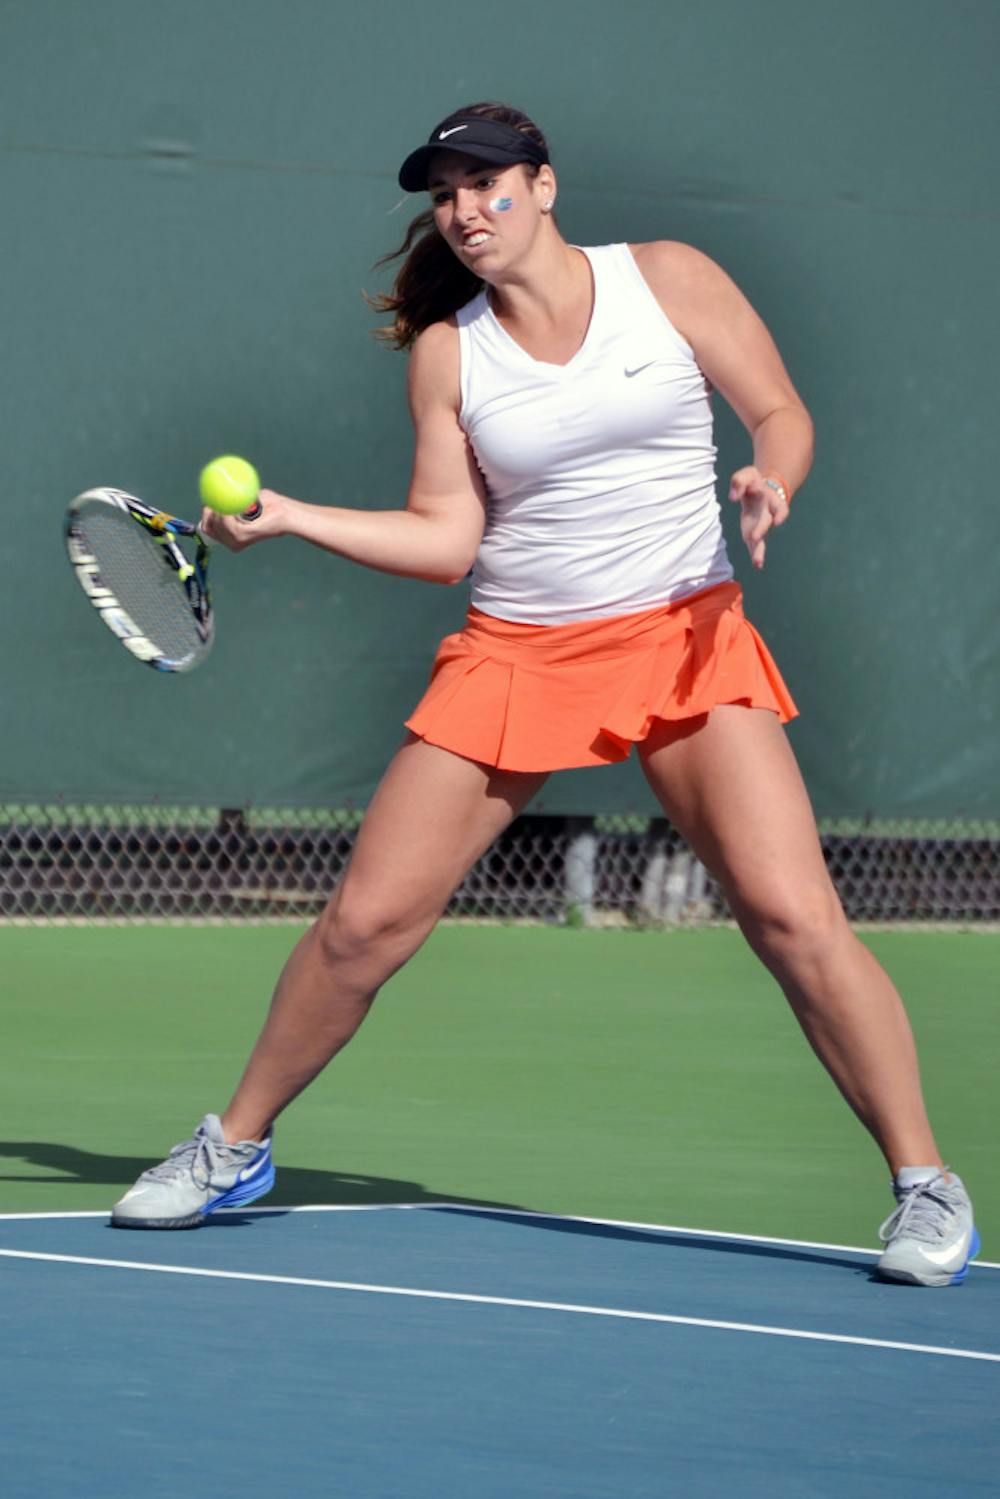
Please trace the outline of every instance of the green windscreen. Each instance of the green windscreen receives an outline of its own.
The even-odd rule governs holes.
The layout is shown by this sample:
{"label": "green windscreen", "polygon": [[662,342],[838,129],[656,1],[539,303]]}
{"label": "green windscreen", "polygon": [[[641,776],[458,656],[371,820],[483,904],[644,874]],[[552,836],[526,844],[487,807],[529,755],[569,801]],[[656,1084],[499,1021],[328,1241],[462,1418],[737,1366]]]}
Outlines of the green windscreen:
{"label": "green windscreen", "polygon": [[[110,800],[343,807],[366,802],[425,682],[436,641],[462,620],[467,592],[374,574],[290,540],[213,558],[218,640],[208,661],[188,677],[161,677],[127,657],[84,601],[63,556],[60,519],[71,496],[96,484],[117,485],[182,516],[197,514],[196,475],[207,458],[229,451],[250,457],[269,486],[317,503],[393,508],[405,500],[411,445],[404,395],[405,358],[376,345],[364,294],[387,284],[371,265],[400,241],[412,211],[395,184],[397,164],[443,114],[474,99],[505,97],[537,118],[553,144],[562,231],[577,244],[666,237],[692,241],[726,266],[764,316],[818,425],[817,464],[760,576],[749,575],[732,514],[725,521],[748,603],[802,710],[791,732],[819,813],[840,816],[997,816],[998,616],[994,394],[997,388],[1000,92],[996,88],[1000,12],[994,3],[847,3],[809,7],[787,0],[512,5],[488,13],[448,0],[419,11],[396,0],[358,7],[305,0],[103,0],[98,4],[0,2],[0,131],[3,466],[3,801]],[[636,767],[554,776],[540,799],[548,810],[591,813],[649,806]],[[720,487],[751,450],[734,417],[719,412]]]}

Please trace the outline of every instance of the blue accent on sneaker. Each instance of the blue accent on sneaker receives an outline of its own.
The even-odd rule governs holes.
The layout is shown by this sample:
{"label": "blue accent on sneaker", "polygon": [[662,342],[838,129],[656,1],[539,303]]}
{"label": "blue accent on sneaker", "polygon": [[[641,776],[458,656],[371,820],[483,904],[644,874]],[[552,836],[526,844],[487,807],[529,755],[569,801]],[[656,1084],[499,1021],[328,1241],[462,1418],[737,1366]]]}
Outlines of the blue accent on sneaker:
{"label": "blue accent on sneaker", "polygon": [[[218,1208],[245,1205],[267,1194],[274,1185],[276,1173],[271,1156],[271,1144],[270,1139],[240,1174],[244,1178],[248,1172],[253,1172],[249,1179],[239,1180],[229,1189],[207,1204],[202,1211],[202,1219],[206,1218]],[[266,1163],[261,1171],[253,1171],[258,1163]]]}
{"label": "blue accent on sneaker", "polygon": [[981,1241],[978,1231],[973,1228],[967,1260],[961,1269],[951,1279],[949,1284],[953,1285],[962,1283],[967,1277],[970,1262],[978,1255],[981,1247]]}

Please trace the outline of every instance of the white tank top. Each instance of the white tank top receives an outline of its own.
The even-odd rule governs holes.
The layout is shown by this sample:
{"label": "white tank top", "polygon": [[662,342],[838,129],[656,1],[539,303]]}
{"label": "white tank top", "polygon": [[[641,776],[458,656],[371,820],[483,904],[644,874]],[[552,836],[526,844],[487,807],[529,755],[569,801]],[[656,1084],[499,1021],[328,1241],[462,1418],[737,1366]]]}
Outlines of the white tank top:
{"label": "white tank top", "polygon": [[594,273],[594,307],[585,342],[565,367],[534,359],[507,333],[491,309],[485,289],[459,311],[462,422],[485,480],[488,497],[487,523],[473,572],[471,604],[488,614],[513,621],[554,625],[646,610],[732,578],[715,497],[715,448],[708,386],[691,349],[660,308],[626,244],[584,249]]}

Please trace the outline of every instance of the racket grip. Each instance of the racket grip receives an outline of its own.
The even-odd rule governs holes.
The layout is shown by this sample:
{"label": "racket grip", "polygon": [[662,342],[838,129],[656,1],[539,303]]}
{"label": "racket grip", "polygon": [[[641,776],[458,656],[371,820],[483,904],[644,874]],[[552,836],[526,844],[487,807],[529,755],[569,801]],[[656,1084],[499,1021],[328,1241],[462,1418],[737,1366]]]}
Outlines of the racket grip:
{"label": "racket grip", "polygon": [[258,498],[248,509],[240,514],[240,519],[246,522],[252,522],[258,519],[263,512],[263,506]]}

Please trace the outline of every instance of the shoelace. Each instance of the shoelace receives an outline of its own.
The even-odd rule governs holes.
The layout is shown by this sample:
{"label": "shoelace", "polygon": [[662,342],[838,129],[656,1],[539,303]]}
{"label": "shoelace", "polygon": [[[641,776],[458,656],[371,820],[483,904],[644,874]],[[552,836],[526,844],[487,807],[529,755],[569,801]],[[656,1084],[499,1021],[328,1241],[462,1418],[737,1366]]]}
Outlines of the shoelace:
{"label": "shoelace", "polygon": [[955,1209],[946,1196],[950,1189],[940,1174],[930,1180],[901,1190],[903,1195],[898,1207],[880,1227],[878,1236],[884,1243],[906,1230],[908,1237],[927,1242],[938,1241],[946,1236],[946,1221],[943,1214],[950,1218],[955,1215]]}
{"label": "shoelace", "polygon": [[200,1129],[193,1138],[174,1146],[166,1160],[142,1174],[149,1181],[168,1181],[189,1173],[198,1187],[207,1187],[220,1160],[220,1147],[204,1133]]}

